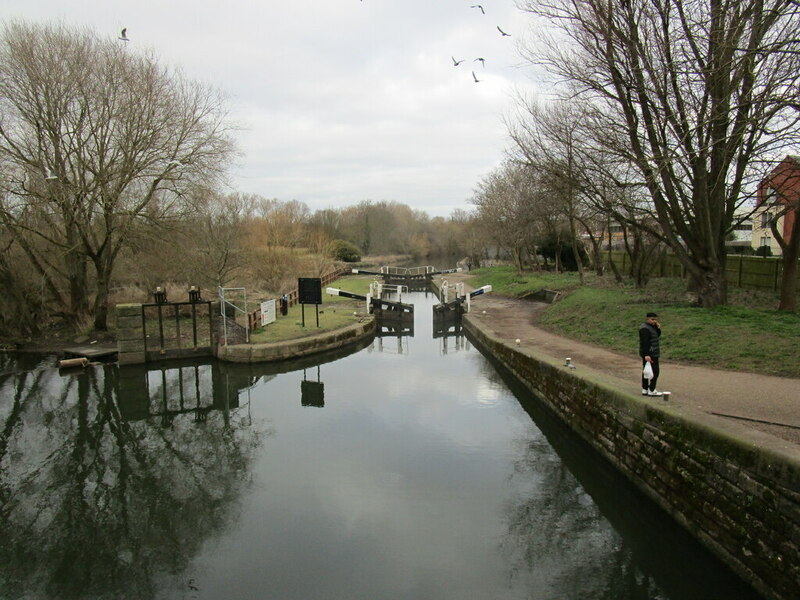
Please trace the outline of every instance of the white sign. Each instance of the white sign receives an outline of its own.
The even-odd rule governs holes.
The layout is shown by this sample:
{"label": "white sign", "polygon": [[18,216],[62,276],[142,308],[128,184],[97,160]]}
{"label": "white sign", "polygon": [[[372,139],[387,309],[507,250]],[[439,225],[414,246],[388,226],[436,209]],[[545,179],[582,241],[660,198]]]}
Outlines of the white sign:
{"label": "white sign", "polygon": [[261,323],[262,327],[276,321],[276,299],[261,302]]}

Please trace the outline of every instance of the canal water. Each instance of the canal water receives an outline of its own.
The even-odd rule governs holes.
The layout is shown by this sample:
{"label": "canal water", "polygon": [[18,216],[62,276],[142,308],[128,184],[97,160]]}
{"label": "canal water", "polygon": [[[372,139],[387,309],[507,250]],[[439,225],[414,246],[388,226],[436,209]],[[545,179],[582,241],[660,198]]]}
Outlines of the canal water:
{"label": "canal water", "polygon": [[137,367],[97,366],[74,373],[59,372],[53,359],[0,357],[0,597],[34,599],[410,599],[663,600],[757,598],[754,593],[623,480],[457,331],[433,331],[431,294],[415,293],[402,297],[417,306],[413,331],[390,331],[354,353],[277,366],[194,361]]}

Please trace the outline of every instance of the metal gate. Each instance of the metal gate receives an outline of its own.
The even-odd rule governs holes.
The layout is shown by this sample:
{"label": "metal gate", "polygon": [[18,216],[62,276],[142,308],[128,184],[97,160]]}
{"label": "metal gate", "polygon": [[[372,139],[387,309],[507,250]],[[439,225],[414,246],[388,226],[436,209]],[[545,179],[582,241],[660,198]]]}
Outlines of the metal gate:
{"label": "metal gate", "polygon": [[213,325],[212,302],[199,299],[199,292],[193,295],[190,291],[190,302],[167,302],[165,295],[156,295],[156,302],[142,305],[142,326],[144,345],[145,361],[171,358],[213,355],[214,338]]}

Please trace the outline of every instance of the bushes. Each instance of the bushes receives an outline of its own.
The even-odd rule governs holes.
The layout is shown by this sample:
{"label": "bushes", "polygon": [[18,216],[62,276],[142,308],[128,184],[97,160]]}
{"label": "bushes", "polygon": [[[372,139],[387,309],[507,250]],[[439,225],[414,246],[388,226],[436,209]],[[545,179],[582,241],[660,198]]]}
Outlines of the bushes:
{"label": "bushes", "polygon": [[360,252],[357,246],[345,240],[338,239],[333,241],[328,245],[327,254],[335,260],[351,263],[354,262],[358,262],[361,258]]}

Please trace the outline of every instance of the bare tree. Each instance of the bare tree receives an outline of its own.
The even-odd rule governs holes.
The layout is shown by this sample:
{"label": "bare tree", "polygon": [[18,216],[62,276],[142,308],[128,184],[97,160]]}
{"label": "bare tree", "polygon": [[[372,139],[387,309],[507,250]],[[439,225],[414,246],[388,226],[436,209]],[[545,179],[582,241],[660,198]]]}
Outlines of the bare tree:
{"label": "bare tree", "polygon": [[542,64],[572,85],[571,93],[592,99],[608,117],[603,127],[623,134],[626,144],[614,150],[634,163],[648,189],[661,234],[685,267],[702,306],[726,303],[725,242],[744,192],[753,182],[755,160],[786,145],[796,135],[798,118],[791,110],[800,92],[796,31],[800,20],[792,0],[716,0],[706,3],[671,0],[522,0],[522,8],[547,19],[569,37],[573,43],[565,44],[563,35],[541,52],[530,49],[528,59]]}
{"label": "bare tree", "polygon": [[257,200],[251,195],[234,193],[225,196],[209,189],[197,192],[194,202],[196,209],[195,216],[183,224],[184,234],[187,239],[186,247],[192,250],[187,253],[191,261],[187,273],[189,280],[214,288],[228,286],[236,275],[248,265],[247,249],[244,245],[246,228],[252,220]]}
{"label": "bare tree", "polygon": [[541,229],[545,221],[542,212],[547,210],[547,198],[543,195],[544,189],[538,185],[533,169],[528,165],[508,161],[488,175],[479,184],[472,200],[477,207],[478,214],[496,243],[510,252],[518,270],[522,272],[526,253],[536,255],[536,236],[541,237]]}
{"label": "bare tree", "polygon": [[[797,215],[800,211],[800,204],[796,204],[783,206],[770,225],[773,236],[778,242],[782,250],[783,271],[780,292],[779,310],[795,311],[797,307],[798,282],[797,267],[800,256],[800,219]],[[785,238],[778,229],[777,222],[780,217],[786,218],[789,214],[793,214],[792,226]]]}
{"label": "bare tree", "polygon": [[[759,203],[772,214],[769,224],[771,232],[781,249],[783,269],[781,282],[779,310],[796,311],[797,303],[797,269],[800,256],[800,159],[795,156],[787,156],[763,179],[759,187]],[[778,225],[784,223],[783,232]]]}
{"label": "bare tree", "polygon": [[309,210],[307,205],[296,200],[288,201],[283,201],[258,197],[256,201],[258,218],[254,223],[253,236],[266,246],[270,248],[296,249],[303,245],[309,217]]}
{"label": "bare tree", "polygon": [[481,225],[479,217],[475,212],[469,212],[463,209],[456,209],[451,212],[450,222],[454,227],[453,233],[454,247],[466,254],[468,268],[476,268],[480,266],[482,259],[486,256],[489,240],[486,230]]}
{"label": "bare tree", "polygon": [[548,180],[550,189],[554,192],[552,201],[561,208],[569,226],[571,248],[575,259],[581,283],[584,284],[584,267],[578,247],[579,241],[579,223],[585,231],[590,210],[585,210],[582,190],[587,190],[582,156],[590,147],[586,139],[585,112],[580,103],[562,101],[546,104],[531,102],[520,98],[519,103],[523,106],[525,116],[516,123],[509,123],[509,132],[521,157]]}
{"label": "bare tree", "polygon": [[[136,54],[115,40],[100,38],[89,30],[73,30],[61,25],[34,25],[18,22],[4,25],[0,45],[0,158],[10,176],[5,182],[8,192],[0,209],[0,219],[27,254],[31,266],[43,277],[56,300],[62,300],[56,274],[61,272],[68,283],[68,311],[75,317],[91,311],[96,329],[107,328],[107,298],[115,261],[130,232],[142,222],[156,223],[180,212],[186,187],[199,183],[210,185],[221,175],[233,148],[226,129],[222,98],[218,93],[159,66],[153,56]],[[34,237],[45,241],[45,257],[28,242]],[[87,275],[87,266],[93,267],[94,282]],[[94,286],[94,299],[91,303],[91,282]]]}

